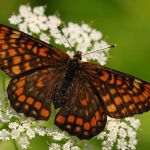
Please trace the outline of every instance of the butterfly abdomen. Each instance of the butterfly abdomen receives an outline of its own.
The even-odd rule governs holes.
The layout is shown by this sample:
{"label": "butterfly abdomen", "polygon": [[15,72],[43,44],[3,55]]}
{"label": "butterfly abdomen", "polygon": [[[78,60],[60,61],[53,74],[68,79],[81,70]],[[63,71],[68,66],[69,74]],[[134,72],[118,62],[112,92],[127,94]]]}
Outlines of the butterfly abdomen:
{"label": "butterfly abdomen", "polygon": [[54,107],[57,108],[61,107],[67,102],[69,95],[70,97],[70,93],[72,82],[78,69],[79,65],[78,61],[79,60],[75,59],[71,61],[70,61],[68,65],[68,69],[64,78],[60,84],[58,84],[58,85],[55,92],[54,101],[53,99]]}

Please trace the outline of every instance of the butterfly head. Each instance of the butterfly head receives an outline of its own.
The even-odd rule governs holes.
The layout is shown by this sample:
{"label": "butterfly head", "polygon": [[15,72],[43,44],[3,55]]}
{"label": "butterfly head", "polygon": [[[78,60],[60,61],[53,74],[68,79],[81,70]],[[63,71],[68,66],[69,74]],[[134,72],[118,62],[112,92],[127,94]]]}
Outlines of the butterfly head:
{"label": "butterfly head", "polygon": [[82,52],[81,51],[77,51],[75,55],[73,56],[75,60],[76,59],[80,61],[82,59],[81,55],[82,57]]}

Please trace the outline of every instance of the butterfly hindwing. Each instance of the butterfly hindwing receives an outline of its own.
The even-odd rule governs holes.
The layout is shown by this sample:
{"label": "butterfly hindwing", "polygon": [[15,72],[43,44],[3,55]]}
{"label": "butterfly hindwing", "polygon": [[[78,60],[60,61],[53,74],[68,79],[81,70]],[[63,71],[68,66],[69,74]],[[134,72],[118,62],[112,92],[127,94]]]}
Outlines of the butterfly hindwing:
{"label": "butterfly hindwing", "polygon": [[142,113],[150,110],[150,84],[147,82],[141,80],[134,77],[114,70],[94,64],[90,63],[84,63],[84,70],[87,74],[86,73],[85,78],[90,78],[91,83],[92,83],[96,90],[99,94],[102,99],[108,115],[115,118],[122,118],[132,116],[136,114],[140,114]]}
{"label": "butterfly hindwing", "polygon": [[57,69],[57,72],[56,70],[56,69],[49,68],[48,70],[47,68],[45,69],[39,70],[32,73],[26,76],[24,76],[17,78],[12,78],[10,82],[7,89],[8,97],[9,100],[11,105],[15,110],[17,112],[25,114],[27,116],[32,117],[36,119],[44,120],[48,120],[48,119],[50,115],[50,105],[53,98],[55,89],[58,83],[58,79],[60,80],[62,79],[60,74],[58,72],[61,71],[63,75],[63,70]]}
{"label": "butterfly hindwing", "polygon": [[50,67],[54,65],[56,66],[62,64],[65,60],[69,59],[69,57],[66,53],[62,51],[57,49],[54,47],[31,36],[24,33],[11,28],[4,25],[0,25],[0,66],[3,71],[7,74],[12,77],[37,69],[37,68]]}
{"label": "butterfly hindwing", "polygon": [[95,92],[87,81],[80,78],[75,78],[72,85],[73,87],[71,88],[70,95],[67,102],[66,103],[60,110],[57,114],[55,118],[55,124],[61,128],[61,129],[65,130],[70,133],[70,134],[75,135],[81,139],[89,139],[101,132],[104,128],[106,123],[107,118],[102,104],[100,102]]}

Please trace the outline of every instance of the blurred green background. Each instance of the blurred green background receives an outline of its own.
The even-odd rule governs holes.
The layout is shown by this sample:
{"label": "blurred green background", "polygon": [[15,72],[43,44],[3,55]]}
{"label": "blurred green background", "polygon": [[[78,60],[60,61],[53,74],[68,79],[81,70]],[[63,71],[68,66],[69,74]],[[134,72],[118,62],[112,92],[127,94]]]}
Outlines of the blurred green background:
{"label": "blurred green background", "polygon": [[[18,11],[18,7],[22,4],[30,3],[32,7],[33,6],[43,5],[47,5],[46,13],[51,15],[57,12],[59,12],[61,19],[66,23],[70,21],[77,23],[81,23],[83,21],[89,24],[94,28],[98,30],[102,31],[105,40],[110,44],[116,43],[117,47],[110,50],[110,56],[108,60],[107,66],[115,69],[138,77],[142,79],[150,82],[150,69],[149,65],[150,61],[150,1],[148,0],[99,0],[77,0],[73,1],[69,0],[31,0],[6,0],[4,1],[0,0],[0,23],[3,24],[9,25],[8,20],[12,13]],[[150,112],[142,115],[136,116],[141,120],[141,124],[140,129],[138,132],[138,141],[137,150],[150,150]],[[32,149],[41,149],[45,145],[44,139],[38,137],[32,141]],[[14,149],[13,143],[6,144],[6,141],[3,145],[1,145],[0,149]]]}

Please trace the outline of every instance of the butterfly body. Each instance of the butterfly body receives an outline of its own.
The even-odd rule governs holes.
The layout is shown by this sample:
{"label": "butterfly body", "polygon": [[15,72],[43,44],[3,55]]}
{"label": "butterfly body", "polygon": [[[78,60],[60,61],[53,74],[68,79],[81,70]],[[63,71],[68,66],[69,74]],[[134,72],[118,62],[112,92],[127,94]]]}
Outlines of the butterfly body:
{"label": "butterfly body", "polygon": [[81,64],[80,63],[81,55],[78,55],[78,52],[75,56],[66,63],[67,65],[66,69],[66,73],[62,81],[62,82],[59,83],[56,89],[56,90],[53,102],[54,103],[54,107],[57,108],[61,107],[67,102],[68,98],[69,97],[67,97],[69,93],[67,93],[67,91],[71,92],[67,89],[71,86],[73,80],[77,73],[79,73],[80,69],[79,69]]}
{"label": "butterfly body", "polygon": [[57,114],[56,114],[54,123],[59,127],[67,132],[80,138],[81,139],[89,139],[95,136],[104,130],[107,120],[107,116],[115,118],[123,118],[132,116],[137,114],[141,114],[150,110],[150,83],[147,82],[132,76],[100,65],[88,62],[81,62],[81,52],[77,52],[72,59],[64,52],[54,47],[31,36],[4,25],[0,25],[0,67],[11,79],[7,88],[7,92],[11,107],[18,113],[22,113],[28,117],[32,117],[38,120],[48,120],[51,114],[51,104],[53,103],[55,108],[60,108]]}

